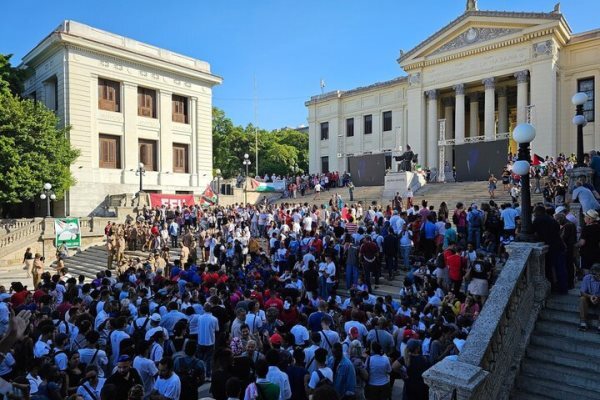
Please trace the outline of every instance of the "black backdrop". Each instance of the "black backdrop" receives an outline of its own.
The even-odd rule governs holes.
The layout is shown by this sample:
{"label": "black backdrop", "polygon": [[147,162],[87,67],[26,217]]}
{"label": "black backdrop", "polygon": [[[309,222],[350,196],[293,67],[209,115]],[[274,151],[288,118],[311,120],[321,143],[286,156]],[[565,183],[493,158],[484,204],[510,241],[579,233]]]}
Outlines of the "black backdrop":
{"label": "black backdrop", "polygon": [[348,158],[348,169],[351,174],[354,185],[359,186],[380,186],[384,185],[385,169],[385,156],[382,152],[378,154],[375,154],[351,157]]}
{"label": "black backdrop", "polygon": [[456,177],[457,181],[477,181],[488,180],[490,173],[494,173],[497,178],[500,177],[504,167],[507,163],[508,145],[508,139],[494,141],[464,144],[454,146],[455,157]]}

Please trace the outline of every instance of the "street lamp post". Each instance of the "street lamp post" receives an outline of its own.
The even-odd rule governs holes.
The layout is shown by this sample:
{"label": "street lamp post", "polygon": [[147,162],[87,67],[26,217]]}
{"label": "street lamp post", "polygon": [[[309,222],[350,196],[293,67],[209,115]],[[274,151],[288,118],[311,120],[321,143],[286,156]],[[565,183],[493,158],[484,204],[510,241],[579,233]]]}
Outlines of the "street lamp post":
{"label": "street lamp post", "polygon": [[40,196],[41,201],[42,200],[46,200],[47,202],[47,217],[51,217],[51,213],[50,202],[56,200],[56,196],[54,192],[52,190],[52,185],[48,182],[44,184],[42,192]]}
{"label": "street lamp post", "polygon": [[576,114],[573,118],[573,122],[577,127],[577,162],[576,167],[584,167],[583,131],[583,127],[587,124],[586,118],[583,113],[583,106],[588,99],[587,93],[582,92],[578,92],[571,98],[572,104],[576,106]]}
{"label": "street lamp post", "polygon": [[527,123],[521,123],[513,130],[513,139],[519,144],[518,155],[518,159],[513,165],[513,172],[521,177],[522,192],[521,193],[521,228],[517,240],[521,242],[535,242],[536,238],[534,233],[532,224],[531,201],[530,176],[530,143],[535,139],[536,131],[532,125]]}
{"label": "street lamp post", "polygon": [[249,155],[250,154],[246,153],[244,155],[243,165],[245,166],[245,170],[246,174],[245,181],[244,189],[245,205],[247,205],[247,186],[248,176],[249,172],[248,171],[251,164],[251,162],[249,159]]}
{"label": "street lamp post", "polygon": [[139,176],[139,193],[143,192],[143,176],[145,176],[145,172],[144,164],[140,162],[136,171],[136,176],[140,175]]}
{"label": "street lamp post", "polygon": [[221,174],[221,170],[217,168],[215,171],[217,179],[217,197],[216,202],[217,206],[219,205],[220,195],[220,191],[221,189],[220,184]]}

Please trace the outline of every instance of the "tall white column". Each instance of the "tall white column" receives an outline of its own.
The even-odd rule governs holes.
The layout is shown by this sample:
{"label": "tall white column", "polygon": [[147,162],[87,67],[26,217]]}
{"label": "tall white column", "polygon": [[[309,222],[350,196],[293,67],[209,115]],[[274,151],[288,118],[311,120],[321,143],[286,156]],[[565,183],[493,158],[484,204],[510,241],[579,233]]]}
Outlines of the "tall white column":
{"label": "tall white column", "polygon": [[428,98],[427,117],[427,147],[426,166],[430,168],[437,168],[438,160],[437,150],[438,148],[438,139],[439,135],[438,130],[438,115],[437,90],[433,89],[426,92]]}
{"label": "tall white column", "polygon": [[506,87],[499,87],[498,90],[498,133],[506,133],[509,131],[508,120],[508,107],[507,98]]}
{"label": "tall white column", "polygon": [[491,78],[487,78],[482,81],[485,87],[484,114],[484,135],[486,141],[490,141],[495,139],[495,80],[492,76]]}
{"label": "tall white column", "polygon": [[[444,104],[445,133],[445,138],[446,140],[454,138],[454,98],[446,98],[443,100]],[[452,152],[452,146],[447,146],[445,152],[445,160],[450,164],[448,165],[453,165]],[[440,171],[445,167],[440,164]],[[447,176],[446,179],[450,179]]]}
{"label": "tall white column", "polygon": [[123,107],[124,133],[121,152],[122,152],[124,162],[121,164],[124,171],[134,170],[138,168],[139,158],[138,141],[137,128],[138,114],[137,104],[138,106],[137,93],[137,85],[128,82],[124,82],[122,88],[123,89],[122,102]]}
{"label": "tall white column", "polygon": [[522,70],[514,74],[517,80],[517,124],[527,122],[527,116],[528,94],[528,78],[529,70]]}
{"label": "tall white column", "polygon": [[452,87],[455,91],[455,144],[461,144],[464,142],[465,134],[465,105],[464,84],[461,83]]}
{"label": "tall white column", "polygon": [[479,136],[480,131],[479,128],[479,100],[480,96],[479,93],[473,93],[469,95],[470,105],[470,137]]}

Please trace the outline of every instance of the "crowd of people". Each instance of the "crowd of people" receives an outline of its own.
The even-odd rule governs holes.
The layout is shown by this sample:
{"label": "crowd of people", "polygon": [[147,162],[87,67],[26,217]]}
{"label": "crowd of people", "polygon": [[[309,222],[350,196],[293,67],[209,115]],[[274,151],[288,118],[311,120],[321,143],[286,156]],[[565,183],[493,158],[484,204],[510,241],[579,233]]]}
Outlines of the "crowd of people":
{"label": "crowd of people", "polygon": [[[399,192],[389,204],[346,202],[337,194],[322,206],[290,202],[277,205],[240,205],[203,209],[196,206],[144,208],[123,223],[112,222],[106,225],[107,268],[92,280],[70,276],[61,259],[68,256],[59,250],[55,268],[46,270],[41,255],[25,254],[24,262],[33,272],[33,288],[14,281],[9,290],[0,288],[0,390],[7,398],[64,400],[197,399],[199,386],[210,381],[210,396],[216,400],[389,399],[428,399],[429,390],[421,374],[443,358],[457,359],[495,281],[498,266],[507,261],[505,246],[519,234],[520,208],[517,202],[447,205],[413,204],[413,195],[402,197]],[[600,304],[600,219],[597,208],[586,205],[588,191],[597,194],[590,183],[579,182],[573,195],[584,207],[585,223],[581,227],[566,203],[536,204],[533,226],[538,239],[548,244],[547,276],[556,292],[564,293],[576,284],[578,258],[586,275],[582,285],[581,330],[586,330],[588,310]],[[146,251],[144,258],[126,250]],[[553,179],[553,173],[544,172],[544,180]],[[559,180],[561,166],[552,169]],[[402,390],[394,382],[402,380]]]}

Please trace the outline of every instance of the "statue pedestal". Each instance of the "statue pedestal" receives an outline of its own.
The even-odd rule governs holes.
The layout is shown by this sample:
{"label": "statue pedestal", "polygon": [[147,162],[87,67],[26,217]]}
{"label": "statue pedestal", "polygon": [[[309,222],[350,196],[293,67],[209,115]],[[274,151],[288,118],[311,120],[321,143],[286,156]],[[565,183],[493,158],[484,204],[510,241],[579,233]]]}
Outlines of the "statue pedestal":
{"label": "statue pedestal", "polygon": [[583,215],[581,205],[578,203],[572,203],[572,192],[575,187],[575,183],[580,179],[582,179],[588,183],[593,184],[593,176],[594,170],[588,167],[576,167],[566,172],[569,178],[567,193],[566,196],[566,201],[570,203],[569,207],[572,214],[578,219],[580,228],[584,226]]}
{"label": "statue pedestal", "polygon": [[416,172],[409,172],[406,171],[402,172],[388,172],[385,176],[383,196],[384,199],[393,199],[397,192],[404,198],[406,195],[408,188],[411,188],[414,193],[420,188],[426,184],[426,180],[424,175]]}

